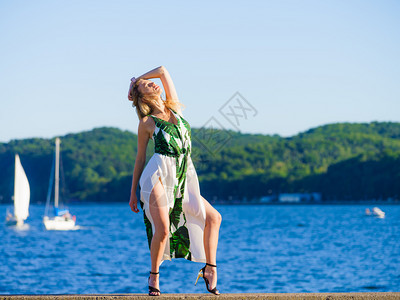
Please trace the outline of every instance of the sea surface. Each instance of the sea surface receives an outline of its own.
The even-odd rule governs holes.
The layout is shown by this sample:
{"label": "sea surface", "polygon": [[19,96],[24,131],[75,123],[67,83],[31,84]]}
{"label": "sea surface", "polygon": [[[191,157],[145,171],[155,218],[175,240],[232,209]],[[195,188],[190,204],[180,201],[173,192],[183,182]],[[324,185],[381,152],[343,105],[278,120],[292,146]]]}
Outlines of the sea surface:
{"label": "sea surface", "polygon": [[[382,219],[365,215],[366,205],[215,205],[222,218],[217,256],[218,274],[218,287],[221,293],[270,292],[381,292],[400,291],[400,206],[392,205],[379,206],[387,215]],[[46,231],[42,223],[44,207],[39,205],[30,205],[29,230],[17,230],[6,226],[2,220],[0,227],[0,294],[65,294],[88,293],[147,293],[147,279],[150,268],[150,259],[143,218],[143,212],[133,213],[127,204],[86,204],[69,206],[70,210],[77,218],[77,224],[82,227],[78,230],[65,232]],[[181,259],[163,262],[160,269],[160,288],[163,293],[207,293],[204,282],[200,277],[198,284],[194,286],[198,270],[204,265]],[[7,205],[0,205],[0,214],[4,219]]]}

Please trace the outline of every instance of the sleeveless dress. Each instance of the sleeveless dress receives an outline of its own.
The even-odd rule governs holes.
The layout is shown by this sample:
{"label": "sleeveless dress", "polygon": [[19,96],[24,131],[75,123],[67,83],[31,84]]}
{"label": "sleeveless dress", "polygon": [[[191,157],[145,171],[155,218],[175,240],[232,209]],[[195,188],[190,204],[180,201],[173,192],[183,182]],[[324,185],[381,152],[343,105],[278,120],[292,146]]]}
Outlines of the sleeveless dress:
{"label": "sleeveless dress", "polygon": [[169,235],[161,262],[175,258],[183,258],[195,262],[206,262],[203,238],[206,214],[204,204],[201,197],[197,174],[191,159],[191,129],[189,123],[174,110],[170,110],[178,121],[177,125],[151,115],[155,123],[155,130],[152,137],[155,145],[155,152],[145,167],[139,180],[140,190],[140,204],[143,212],[149,248],[155,229],[149,206],[150,195],[154,186],[161,180],[166,195],[169,218]]}

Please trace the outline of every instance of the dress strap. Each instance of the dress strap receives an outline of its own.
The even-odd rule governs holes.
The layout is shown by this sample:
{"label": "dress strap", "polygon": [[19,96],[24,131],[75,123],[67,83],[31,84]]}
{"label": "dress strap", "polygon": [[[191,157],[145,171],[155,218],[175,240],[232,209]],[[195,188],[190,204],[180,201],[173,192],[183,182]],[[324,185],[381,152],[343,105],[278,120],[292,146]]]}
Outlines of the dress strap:
{"label": "dress strap", "polygon": [[180,118],[178,119],[182,119],[181,115],[179,114],[174,110],[170,108],[169,108],[174,114],[177,119]]}
{"label": "dress strap", "polygon": [[171,111],[176,115],[178,114],[172,109],[170,108],[168,109]]}

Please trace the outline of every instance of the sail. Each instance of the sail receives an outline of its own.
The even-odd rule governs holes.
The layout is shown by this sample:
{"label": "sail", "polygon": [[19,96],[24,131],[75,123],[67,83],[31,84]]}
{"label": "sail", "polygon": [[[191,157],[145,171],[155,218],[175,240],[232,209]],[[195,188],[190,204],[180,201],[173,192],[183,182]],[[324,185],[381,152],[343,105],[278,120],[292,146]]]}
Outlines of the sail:
{"label": "sail", "polygon": [[26,220],[29,214],[30,189],[28,180],[20,161],[18,154],[16,154],[15,159],[15,171],[14,194],[14,214],[17,220]]}

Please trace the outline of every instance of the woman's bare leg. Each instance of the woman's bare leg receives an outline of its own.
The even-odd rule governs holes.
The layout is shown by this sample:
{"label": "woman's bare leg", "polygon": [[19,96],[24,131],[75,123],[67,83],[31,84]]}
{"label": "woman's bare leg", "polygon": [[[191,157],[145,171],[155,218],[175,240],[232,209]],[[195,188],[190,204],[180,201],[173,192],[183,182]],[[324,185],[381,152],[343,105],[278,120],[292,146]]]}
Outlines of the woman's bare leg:
{"label": "woman's bare leg", "polygon": [[[154,187],[152,192],[150,196],[149,204],[149,208],[151,216],[153,220],[155,228],[151,242],[150,252],[151,254],[151,272],[159,273],[159,268],[169,234],[169,220],[167,204],[167,200],[164,188],[160,180]],[[150,274],[149,285],[155,288],[159,289],[159,275]],[[159,293],[155,292],[151,295],[158,295]]]}
{"label": "woman's bare leg", "polygon": [[[216,265],[216,255],[218,242],[219,230],[222,218],[219,212],[214,208],[210,204],[207,200],[202,197],[205,206],[206,214],[206,219],[204,231],[204,246],[206,257],[206,261],[211,264]],[[205,276],[209,281],[210,285],[209,288],[212,289],[217,286],[217,268],[213,267],[207,265],[205,271]]]}

